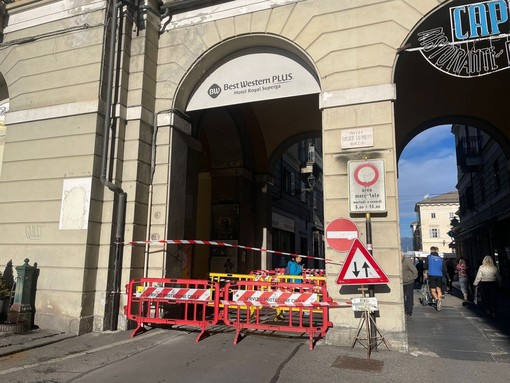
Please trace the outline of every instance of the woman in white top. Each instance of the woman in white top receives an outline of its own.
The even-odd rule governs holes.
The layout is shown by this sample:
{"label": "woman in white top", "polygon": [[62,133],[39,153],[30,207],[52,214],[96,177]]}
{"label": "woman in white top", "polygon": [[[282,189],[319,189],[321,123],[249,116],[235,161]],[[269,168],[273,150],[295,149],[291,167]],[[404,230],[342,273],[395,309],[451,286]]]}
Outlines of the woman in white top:
{"label": "woman in white top", "polygon": [[485,256],[483,259],[482,264],[479,268],[474,283],[474,287],[479,285],[482,303],[487,313],[495,318],[496,312],[496,300],[498,289],[499,275],[497,267],[495,265],[491,256]]}

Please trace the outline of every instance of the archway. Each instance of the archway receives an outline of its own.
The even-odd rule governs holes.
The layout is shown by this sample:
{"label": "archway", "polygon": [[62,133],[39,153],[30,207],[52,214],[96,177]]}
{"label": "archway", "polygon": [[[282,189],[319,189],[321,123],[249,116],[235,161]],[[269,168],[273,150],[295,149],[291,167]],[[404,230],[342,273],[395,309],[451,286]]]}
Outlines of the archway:
{"label": "archway", "polygon": [[507,41],[510,28],[508,17],[510,10],[507,3],[496,1],[479,2],[456,0],[440,6],[417,26],[403,44],[396,61],[394,77],[397,91],[395,106],[396,152],[399,159],[405,146],[415,137],[428,128],[443,124],[450,124],[455,138],[455,151],[459,172],[456,186],[460,197],[459,220],[452,228],[454,250],[458,258],[466,258],[475,269],[478,265],[478,253],[490,254],[498,264],[507,284],[509,272],[507,262],[510,252],[510,245],[503,231],[509,224],[510,207],[507,201],[510,194],[509,172],[510,144],[510,117],[504,110],[510,98],[502,85],[510,82],[510,58]]}
{"label": "archway", "polygon": [[[201,150],[193,153],[197,167],[195,175],[197,179],[196,206],[196,232],[200,239],[217,240],[262,248],[272,248],[271,231],[274,222],[272,186],[274,182],[276,159],[293,144],[308,137],[319,137],[322,127],[318,96],[320,85],[311,61],[294,44],[273,36],[252,35],[229,40],[215,47],[201,57],[181,83],[175,104],[190,116],[193,135],[200,143]],[[215,248],[194,249],[193,276],[205,276],[210,271],[221,272],[227,259],[232,259],[236,271],[247,273],[254,269],[273,267],[272,256],[244,250]],[[323,218],[317,219],[317,214],[299,214],[300,209],[309,208],[302,202],[285,208],[285,218],[295,223],[297,248],[314,247],[317,240],[307,224],[301,224],[304,215],[314,226]],[[309,174],[301,172],[299,155],[295,152],[293,174],[297,187],[291,194],[298,199],[304,199],[296,191]],[[276,173],[276,177],[285,177],[282,173]]]}
{"label": "archway", "polygon": [[[399,157],[406,143],[426,127],[447,123],[467,123],[473,121],[483,121],[483,124],[499,142],[507,153],[510,148],[510,116],[505,111],[509,98],[504,86],[510,82],[510,58],[508,54],[505,35],[498,37],[500,30],[486,27],[490,20],[491,10],[489,3],[494,4],[499,2],[478,3],[473,1],[457,0],[441,6],[416,26],[411,34],[402,45],[395,67],[394,79],[397,89],[397,99],[395,103],[395,117],[397,157]],[[488,60],[494,60],[497,69],[482,65],[476,70],[471,68],[473,52],[484,56]],[[468,18],[471,12],[483,12],[483,21],[477,22]],[[447,34],[453,30],[455,35],[464,35],[462,42]],[[507,20],[501,28],[509,30],[509,25]],[[473,23],[471,35],[467,35],[470,23]],[[457,19],[450,17],[451,12],[457,15]],[[492,45],[494,49],[487,49]]]}

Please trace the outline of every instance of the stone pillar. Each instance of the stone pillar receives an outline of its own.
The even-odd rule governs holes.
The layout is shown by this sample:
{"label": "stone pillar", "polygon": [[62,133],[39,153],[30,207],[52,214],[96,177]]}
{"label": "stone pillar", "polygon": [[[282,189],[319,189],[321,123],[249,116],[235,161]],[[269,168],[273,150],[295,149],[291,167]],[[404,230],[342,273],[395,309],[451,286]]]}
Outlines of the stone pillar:
{"label": "stone pillar", "polygon": [[[169,177],[170,183],[168,190],[168,200],[167,239],[185,239],[194,238],[196,221],[196,194],[198,187],[197,171],[198,165],[198,154],[201,148],[199,142],[190,136],[174,123],[170,129]],[[193,245],[168,245],[166,256],[166,277],[178,277],[191,278]]]}

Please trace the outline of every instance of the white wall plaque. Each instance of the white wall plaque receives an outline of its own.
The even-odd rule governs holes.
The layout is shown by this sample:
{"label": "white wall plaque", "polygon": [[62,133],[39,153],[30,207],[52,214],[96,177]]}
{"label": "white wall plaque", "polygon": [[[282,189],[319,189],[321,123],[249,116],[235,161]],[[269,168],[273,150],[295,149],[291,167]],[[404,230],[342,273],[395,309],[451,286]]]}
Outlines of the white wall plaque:
{"label": "white wall plaque", "polygon": [[373,130],[372,126],[367,128],[346,129],[341,131],[341,148],[344,149],[356,148],[367,147],[373,147]]}
{"label": "white wall plaque", "polygon": [[59,228],[61,230],[84,230],[88,228],[88,222],[91,193],[91,178],[70,178],[68,179],[64,179],[61,206],[61,210]]}

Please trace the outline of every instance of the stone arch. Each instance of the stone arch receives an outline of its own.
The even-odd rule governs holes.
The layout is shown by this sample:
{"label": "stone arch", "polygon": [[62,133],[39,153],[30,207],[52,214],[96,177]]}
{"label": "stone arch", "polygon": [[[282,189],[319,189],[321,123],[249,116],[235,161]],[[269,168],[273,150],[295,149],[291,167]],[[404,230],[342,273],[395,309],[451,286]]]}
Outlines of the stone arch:
{"label": "stone arch", "polygon": [[[176,96],[174,100],[174,107],[181,110],[186,110],[187,104],[198,82],[209,72],[223,59],[241,50],[263,47],[269,49],[277,49],[295,56],[307,66],[316,74],[318,72],[313,61],[306,53],[293,42],[278,35],[270,34],[247,34],[245,35],[233,37],[220,42],[202,54],[195,62],[186,73],[177,87]],[[317,75],[316,75],[317,82],[321,82]]]}

